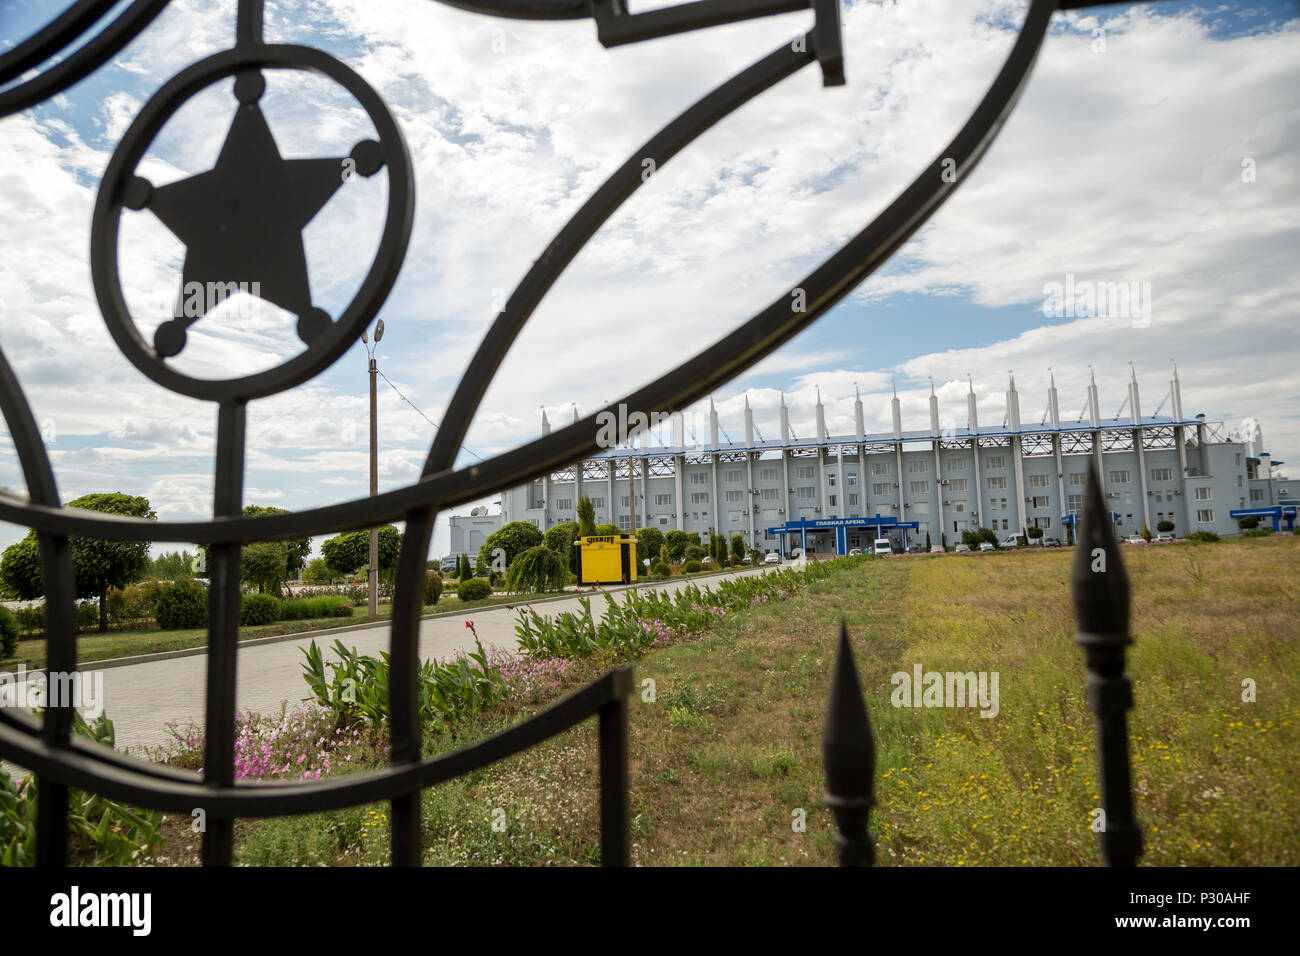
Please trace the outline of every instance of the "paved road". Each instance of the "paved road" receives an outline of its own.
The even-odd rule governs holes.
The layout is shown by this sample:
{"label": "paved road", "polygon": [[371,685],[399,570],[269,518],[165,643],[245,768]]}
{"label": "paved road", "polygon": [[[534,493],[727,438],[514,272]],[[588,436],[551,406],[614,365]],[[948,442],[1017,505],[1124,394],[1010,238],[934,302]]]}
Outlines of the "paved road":
{"label": "paved road", "polygon": [[[96,681],[102,676],[102,698],[106,712],[114,722],[119,750],[158,746],[168,739],[163,725],[168,721],[192,721],[203,726],[206,653],[197,655],[95,670],[95,664],[86,664],[86,676]],[[291,710],[308,692],[301,675],[302,651],[312,639],[305,638],[240,648],[238,657],[237,708],[262,713],[277,712],[286,700]],[[471,619],[485,647],[495,646],[512,652],[517,648],[515,630],[516,612],[497,606],[421,621],[420,650],[421,659],[449,657],[467,648],[473,649],[473,636],[464,623]],[[377,655],[388,648],[387,624],[314,639],[324,651],[337,639],[365,654]],[[579,609],[576,597],[537,605],[538,614],[552,615]],[[767,568],[751,568],[706,578],[703,585],[729,577],[763,573]],[[665,583],[638,586],[642,589],[677,591],[683,579],[675,578]],[[597,594],[592,601],[593,614],[603,610],[604,598]]]}

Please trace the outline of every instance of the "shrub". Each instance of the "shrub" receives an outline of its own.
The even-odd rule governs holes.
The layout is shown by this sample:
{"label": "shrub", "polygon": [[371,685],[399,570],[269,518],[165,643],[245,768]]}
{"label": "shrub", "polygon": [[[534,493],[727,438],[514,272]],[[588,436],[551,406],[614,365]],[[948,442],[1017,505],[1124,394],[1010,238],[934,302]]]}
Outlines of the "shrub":
{"label": "shrub", "polygon": [[705,555],[704,549],[698,545],[688,545],[684,551],[684,560],[687,562],[700,562]]}
{"label": "shrub", "polygon": [[0,606],[0,659],[11,657],[16,653],[19,635],[19,625],[14,615],[6,608]]}
{"label": "shrub", "polygon": [[349,604],[340,604],[334,608],[333,615],[335,617],[345,617],[352,616],[354,612],[353,606]]}
{"label": "shrub", "polygon": [[440,573],[436,570],[431,569],[426,571],[426,579],[424,601],[425,606],[431,606],[437,604],[443,590],[443,581]]}
{"label": "shrub", "polygon": [[44,606],[22,607],[14,611],[21,633],[40,633],[45,630]]}
{"label": "shrub", "polygon": [[280,619],[280,600],[271,594],[248,594],[242,596],[240,611],[240,626],[273,624]]}
{"label": "shrub", "polygon": [[684,571],[687,573],[699,573],[702,569],[701,561],[696,560],[688,560],[684,566]]}
{"label": "shrub", "polygon": [[299,598],[282,601],[279,606],[281,620],[301,620],[336,616],[338,607],[346,605],[350,607],[350,598],[337,595],[323,595],[319,596]]}
{"label": "shrub", "polygon": [[1166,533],[1175,531],[1175,526],[1173,522],[1169,520],[1161,520],[1157,525],[1157,531]]}
{"label": "shrub", "polygon": [[480,578],[471,578],[459,583],[457,587],[457,596],[460,601],[484,600],[492,594],[492,587],[488,581]]}
{"label": "shrub", "polygon": [[1189,533],[1185,537],[1186,541],[1192,543],[1208,543],[1217,542],[1220,540],[1218,535],[1208,531],[1201,530]]}
{"label": "shrub", "polygon": [[[1037,540],[1042,538],[1044,534],[1042,527],[1029,527],[1026,532],[1028,538]],[[927,532],[927,552],[930,547],[930,538]]]}
{"label": "shrub", "polygon": [[1238,528],[1244,530],[1252,530],[1259,526],[1260,520],[1260,516],[1251,516],[1238,519]]}
{"label": "shrub", "polygon": [[651,574],[657,577],[661,577],[665,578],[671,576],[671,567],[666,563],[662,561],[656,561],[651,568]]}
{"label": "shrub", "polygon": [[166,587],[158,597],[155,613],[158,625],[165,630],[199,628],[207,624],[208,594],[206,589],[191,578],[181,578]]}
{"label": "shrub", "polygon": [[568,575],[568,566],[566,557],[543,545],[528,550],[517,556],[510,566],[506,584],[507,590],[514,592],[542,592],[562,589]]}
{"label": "shrub", "polygon": [[1140,531],[1141,536],[1145,541],[1150,542],[1154,536],[1147,525],[1145,523]]}
{"label": "shrub", "polygon": [[98,628],[99,622],[99,610],[95,601],[77,603],[75,611],[76,622],[78,631]]}
{"label": "shrub", "polygon": [[1273,533],[1271,527],[1265,527],[1261,528],[1249,529],[1243,531],[1243,537],[1262,537],[1271,535]]}

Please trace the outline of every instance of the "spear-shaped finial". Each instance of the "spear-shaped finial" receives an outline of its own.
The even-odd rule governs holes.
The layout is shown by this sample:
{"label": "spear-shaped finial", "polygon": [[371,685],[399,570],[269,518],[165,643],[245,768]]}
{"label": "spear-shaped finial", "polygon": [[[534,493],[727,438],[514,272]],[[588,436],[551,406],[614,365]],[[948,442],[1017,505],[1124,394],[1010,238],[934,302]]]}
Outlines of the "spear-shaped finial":
{"label": "spear-shaped finial", "polygon": [[1133,704],[1131,681],[1125,674],[1125,648],[1133,641],[1129,633],[1129,585],[1095,462],[1090,461],[1082,517],[1072,572],[1073,597],[1078,627],[1076,642],[1084,648],[1088,677],[1088,698],[1096,720],[1101,793],[1103,804],[1099,839],[1105,860],[1112,866],[1131,866],[1143,852],[1141,831],[1133,812],[1126,712]]}
{"label": "spear-shaped finial", "polygon": [[840,639],[833,669],[823,734],[823,759],[826,776],[825,802],[832,809],[838,831],[834,838],[838,863],[843,866],[871,866],[874,862],[874,842],[867,830],[870,809],[873,804],[874,748],[868,717],[845,624],[842,622]]}

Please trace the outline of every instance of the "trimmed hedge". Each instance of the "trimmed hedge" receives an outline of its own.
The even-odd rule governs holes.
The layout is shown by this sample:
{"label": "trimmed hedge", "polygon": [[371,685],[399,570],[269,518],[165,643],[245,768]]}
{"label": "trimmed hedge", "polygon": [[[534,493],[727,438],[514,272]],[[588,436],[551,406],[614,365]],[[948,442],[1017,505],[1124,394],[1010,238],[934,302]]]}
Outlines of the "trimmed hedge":
{"label": "trimmed hedge", "polygon": [[158,626],[165,630],[194,629],[205,626],[207,622],[208,606],[208,593],[206,589],[191,578],[181,578],[166,587],[159,596],[156,605],[155,612]]}
{"label": "trimmed hedge", "polygon": [[700,561],[696,560],[688,560],[684,566],[684,571],[687,573],[699,573],[702,569],[702,565]]}
{"label": "trimmed hedge", "polygon": [[651,567],[651,574],[654,576],[664,578],[671,576],[671,567],[663,561],[656,561]]}
{"label": "trimmed hedge", "polygon": [[424,601],[425,606],[431,606],[437,604],[443,591],[443,581],[441,575],[437,570],[430,569],[426,571],[426,579]]}
{"label": "trimmed hedge", "polygon": [[269,625],[279,620],[280,614],[280,600],[274,596],[269,594],[246,594],[241,597],[240,620],[240,626],[261,625]]}
{"label": "trimmed hedge", "polygon": [[457,589],[457,596],[459,600],[464,601],[482,600],[490,596],[493,592],[492,586],[487,580],[480,578],[471,578],[458,584]]}
{"label": "trimmed hedge", "polygon": [[337,607],[346,606],[351,607],[349,599],[338,595],[322,595],[281,601],[280,608],[280,620],[299,620],[337,616]]}

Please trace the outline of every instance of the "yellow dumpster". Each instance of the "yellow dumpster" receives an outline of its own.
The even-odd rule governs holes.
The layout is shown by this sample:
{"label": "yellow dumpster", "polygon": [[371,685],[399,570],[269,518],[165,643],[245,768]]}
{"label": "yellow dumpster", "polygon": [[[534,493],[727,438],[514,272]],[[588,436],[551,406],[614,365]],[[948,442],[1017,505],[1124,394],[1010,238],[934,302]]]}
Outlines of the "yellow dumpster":
{"label": "yellow dumpster", "polygon": [[578,580],[580,585],[633,583],[637,578],[636,541],[635,535],[597,535],[581,537],[574,543],[578,550]]}

